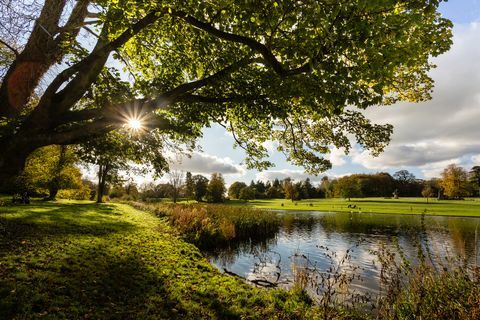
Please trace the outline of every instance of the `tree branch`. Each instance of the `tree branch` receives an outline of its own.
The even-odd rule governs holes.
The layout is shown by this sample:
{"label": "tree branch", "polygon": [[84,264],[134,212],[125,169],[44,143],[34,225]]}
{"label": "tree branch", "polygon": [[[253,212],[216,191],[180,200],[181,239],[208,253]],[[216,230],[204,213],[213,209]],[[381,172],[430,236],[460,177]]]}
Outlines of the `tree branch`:
{"label": "tree branch", "polygon": [[171,90],[163,93],[153,100],[145,104],[145,107],[149,108],[152,110],[158,109],[180,100],[179,99],[187,93],[201,88],[205,86],[219,81],[244,66],[250,64],[253,60],[249,57],[244,57],[244,58],[222,69],[211,75],[201,79],[187,83],[182,84]]}
{"label": "tree branch", "polygon": [[186,94],[177,99],[178,102],[193,103],[217,103],[240,102],[248,102],[262,99],[267,96],[252,96],[232,95],[224,97],[214,97],[198,95],[190,94]]}
{"label": "tree branch", "polygon": [[4,45],[7,48],[13,52],[16,57],[20,54],[19,53],[14,47],[10,45],[6,42],[4,40],[0,39],[0,43]]}
{"label": "tree branch", "polygon": [[[106,62],[110,53],[124,44],[134,36],[157,20],[160,16],[158,11],[152,11],[129,28],[114,40],[104,45],[102,36],[98,39],[97,44],[92,52],[82,60],[74,65],[64,70],[53,80],[44,93],[38,106],[47,105],[54,106],[60,111],[68,109],[82,97],[85,90],[96,78],[101,71]],[[64,89],[57,93],[57,90],[75,74],[78,75],[66,85]],[[55,105],[50,102],[55,95]],[[105,29],[101,31],[105,36],[107,32]]]}
{"label": "tree branch", "polygon": [[214,36],[227,41],[239,43],[246,45],[253,50],[261,54],[268,65],[280,76],[289,76],[303,73],[311,71],[312,65],[317,62],[318,58],[310,59],[300,67],[289,69],[285,68],[278,60],[269,48],[265,45],[251,38],[244,36],[227,32],[220,30],[209,24],[201,21],[181,11],[173,13],[181,18],[189,24]]}

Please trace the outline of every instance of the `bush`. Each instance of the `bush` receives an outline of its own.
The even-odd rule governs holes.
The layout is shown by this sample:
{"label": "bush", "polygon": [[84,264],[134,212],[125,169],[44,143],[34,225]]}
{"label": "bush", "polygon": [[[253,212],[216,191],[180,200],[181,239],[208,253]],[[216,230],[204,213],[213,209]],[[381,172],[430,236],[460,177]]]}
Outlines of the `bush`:
{"label": "bush", "polygon": [[61,199],[80,200],[88,200],[91,198],[91,194],[92,190],[88,187],[82,187],[84,188],[76,189],[62,189],[58,191],[57,198]]}

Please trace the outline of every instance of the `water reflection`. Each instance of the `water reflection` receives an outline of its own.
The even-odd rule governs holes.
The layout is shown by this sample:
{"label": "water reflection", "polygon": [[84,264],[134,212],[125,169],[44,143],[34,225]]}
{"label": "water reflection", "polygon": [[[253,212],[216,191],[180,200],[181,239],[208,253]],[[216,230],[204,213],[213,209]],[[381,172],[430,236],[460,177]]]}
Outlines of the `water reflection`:
{"label": "water reflection", "polygon": [[[379,291],[380,269],[375,252],[385,248],[396,252],[399,260],[398,250],[400,249],[407,259],[417,264],[423,253],[428,261],[437,265],[453,262],[446,257],[460,256],[470,265],[479,264],[478,248],[480,244],[478,233],[480,218],[425,216],[423,221],[420,216],[362,213],[280,212],[283,223],[278,233],[265,238],[253,237],[248,241],[233,243],[229,247],[212,251],[207,253],[213,264],[222,270],[233,272],[250,280],[259,280],[288,286],[298,274],[298,270],[304,269],[307,265],[319,275],[330,273],[334,267],[346,274],[350,273],[352,280],[349,285],[353,291],[374,293]],[[349,255],[349,261],[340,266],[345,255]]]}

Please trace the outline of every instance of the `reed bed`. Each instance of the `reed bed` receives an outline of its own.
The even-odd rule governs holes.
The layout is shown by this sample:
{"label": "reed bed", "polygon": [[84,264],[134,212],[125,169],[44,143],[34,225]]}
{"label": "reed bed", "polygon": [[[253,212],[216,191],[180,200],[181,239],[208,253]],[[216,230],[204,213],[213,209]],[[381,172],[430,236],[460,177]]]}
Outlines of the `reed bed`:
{"label": "reed bed", "polygon": [[129,204],[138,209],[155,213],[158,217],[165,217],[180,233],[186,240],[196,245],[202,249],[209,249],[227,245],[233,241],[238,241],[247,240],[253,237],[272,237],[279,229],[281,221],[275,213],[264,210],[246,207],[235,207],[226,205],[195,203],[197,204],[174,204],[134,202]]}

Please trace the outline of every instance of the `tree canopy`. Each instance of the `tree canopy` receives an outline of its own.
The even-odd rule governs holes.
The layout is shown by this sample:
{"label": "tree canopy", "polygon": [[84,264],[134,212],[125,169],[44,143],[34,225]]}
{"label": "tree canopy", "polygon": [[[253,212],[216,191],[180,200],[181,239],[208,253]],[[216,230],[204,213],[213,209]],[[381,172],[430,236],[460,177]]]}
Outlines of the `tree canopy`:
{"label": "tree canopy", "polygon": [[[433,82],[427,73],[434,65],[428,60],[448,50],[451,44],[451,23],[437,12],[440,0],[393,0],[241,1],[225,0],[212,2],[183,0],[174,2],[125,0],[109,1],[78,0],[70,7],[65,0],[45,0],[42,7],[33,6],[29,14],[18,15],[18,11],[27,10],[21,1],[9,6],[2,1],[1,53],[9,52],[0,59],[3,71],[0,87],[0,114],[3,118],[0,128],[0,181],[18,173],[30,153],[40,147],[52,144],[75,144],[118,129],[134,118],[136,125],[169,138],[190,141],[200,136],[201,128],[215,122],[225,126],[247,153],[246,164],[250,167],[265,168],[271,165],[262,142],[271,139],[279,141],[278,149],[294,164],[304,166],[309,173],[318,173],[332,166],[324,156],[331,146],[350,148],[350,136],[376,156],[389,142],[392,127],[387,124],[373,124],[360,112],[367,107],[404,101],[422,101],[430,98]],[[120,69],[130,76],[127,82]]]}

